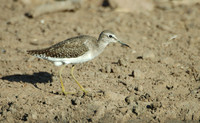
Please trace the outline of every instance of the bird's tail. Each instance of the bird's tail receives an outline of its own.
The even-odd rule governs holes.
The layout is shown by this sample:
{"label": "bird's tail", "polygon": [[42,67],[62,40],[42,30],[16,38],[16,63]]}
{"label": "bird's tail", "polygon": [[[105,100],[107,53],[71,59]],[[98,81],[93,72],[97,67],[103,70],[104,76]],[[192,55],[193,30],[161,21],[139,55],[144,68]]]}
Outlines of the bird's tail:
{"label": "bird's tail", "polygon": [[43,53],[42,50],[29,50],[28,49],[27,54],[34,55],[39,55]]}
{"label": "bird's tail", "polygon": [[47,54],[46,53],[46,49],[41,49],[43,50],[28,50],[27,53],[31,55],[35,56],[39,58],[46,59]]}

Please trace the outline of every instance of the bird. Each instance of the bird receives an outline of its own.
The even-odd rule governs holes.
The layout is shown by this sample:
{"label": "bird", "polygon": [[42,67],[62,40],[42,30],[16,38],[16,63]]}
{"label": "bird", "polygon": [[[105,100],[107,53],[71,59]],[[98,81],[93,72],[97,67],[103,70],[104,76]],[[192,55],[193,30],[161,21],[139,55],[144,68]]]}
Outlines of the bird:
{"label": "bird", "polygon": [[94,37],[87,35],[81,35],[67,39],[58,43],[47,48],[42,49],[38,50],[28,50],[27,53],[42,59],[47,60],[54,63],[56,67],[57,66],[62,66],[59,71],[59,77],[63,94],[66,95],[72,93],[70,92],[66,92],[65,89],[62,78],[62,72],[66,65],[71,64],[72,64],[71,73],[71,75],[77,84],[84,93],[88,93],[87,92],[74,76],[74,71],[75,65],[89,61],[93,59],[102,53],[108,44],[113,42],[114,43],[118,42],[119,43],[124,46],[129,47],[131,47],[119,40],[113,32],[108,30],[103,30],[105,31],[102,31],[97,39]]}

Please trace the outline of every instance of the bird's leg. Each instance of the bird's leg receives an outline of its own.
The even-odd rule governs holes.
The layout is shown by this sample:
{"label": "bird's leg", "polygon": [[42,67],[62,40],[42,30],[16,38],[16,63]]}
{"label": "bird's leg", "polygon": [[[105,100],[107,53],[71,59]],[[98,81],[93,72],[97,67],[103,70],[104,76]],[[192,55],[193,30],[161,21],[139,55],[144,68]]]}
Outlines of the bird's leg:
{"label": "bird's leg", "polygon": [[69,94],[74,94],[71,92],[65,92],[64,83],[63,85],[62,77],[62,73],[63,69],[67,66],[62,66],[59,72],[59,76],[62,89],[62,93],[66,95]]}
{"label": "bird's leg", "polygon": [[78,85],[84,93],[88,93],[87,92],[82,86],[76,79],[74,76],[73,72],[74,72],[75,65],[73,65],[71,70],[71,74],[73,78]]}

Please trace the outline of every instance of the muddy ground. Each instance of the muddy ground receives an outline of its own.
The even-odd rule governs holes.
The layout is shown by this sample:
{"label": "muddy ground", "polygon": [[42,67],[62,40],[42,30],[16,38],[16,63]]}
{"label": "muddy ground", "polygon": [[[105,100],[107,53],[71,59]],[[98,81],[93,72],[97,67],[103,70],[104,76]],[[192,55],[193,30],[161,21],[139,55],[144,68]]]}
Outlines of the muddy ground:
{"label": "muddy ground", "polygon": [[[200,4],[180,5],[174,6],[170,4],[157,5],[153,11],[139,14],[121,12],[117,12],[108,7],[84,7],[74,11],[62,11],[46,14],[33,18],[29,18],[23,15],[35,6],[21,4],[20,0],[1,0],[0,5],[0,106],[0,122],[103,122],[179,122],[185,121],[190,122],[200,122],[200,27]],[[100,56],[89,62],[77,65],[74,74],[89,93],[83,94],[75,83],[70,75],[71,65],[68,65],[63,72],[64,85],[67,91],[78,92],[77,94],[65,96],[59,93],[61,90],[58,74],[60,68],[47,61],[36,58],[27,54],[26,50],[45,48],[65,39],[81,34],[85,34],[98,37],[99,33],[106,29],[112,30],[116,34],[118,38],[131,46],[131,48],[122,47],[120,44],[110,44]]]}

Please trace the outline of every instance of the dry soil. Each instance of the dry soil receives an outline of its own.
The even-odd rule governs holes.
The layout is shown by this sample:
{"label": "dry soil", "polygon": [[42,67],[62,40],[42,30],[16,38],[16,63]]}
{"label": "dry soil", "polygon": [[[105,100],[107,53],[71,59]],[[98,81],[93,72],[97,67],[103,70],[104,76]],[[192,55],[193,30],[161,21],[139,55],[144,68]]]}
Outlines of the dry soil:
{"label": "dry soil", "polygon": [[[75,11],[63,11],[45,14],[34,18],[25,17],[25,13],[30,11],[34,6],[22,4],[19,0],[1,0],[0,5],[0,106],[0,122],[101,122],[125,122],[129,123],[134,122],[200,122],[200,27],[200,4],[182,5],[173,6],[169,4],[156,6],[154,11],[140,14],[117,12],[108,7],[93,7],[92,5],[81,8]],[[122,47],[120,44],[110,44],[101,55],[89,62],[77,65],[74,74],[89,93],[83,94],[70,75],[71,65],[68,65],[63,72],[64,85],[67,91],[78,92],[77,94],[67,96],[60,94],[61,89],[58,74],[60,68],[47,61],[36,58],[27,54],[26,50],[45,48],[66,39],[77,35],[84,34],[95,36],[97,39],[100,32],[107,29],[112,30],[120,40],[129,44],[131,48]]]}

